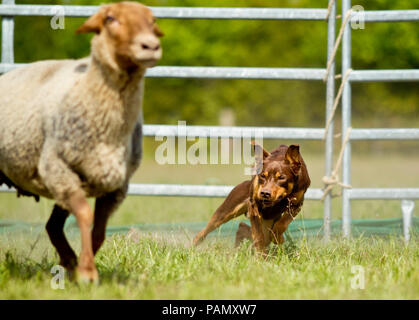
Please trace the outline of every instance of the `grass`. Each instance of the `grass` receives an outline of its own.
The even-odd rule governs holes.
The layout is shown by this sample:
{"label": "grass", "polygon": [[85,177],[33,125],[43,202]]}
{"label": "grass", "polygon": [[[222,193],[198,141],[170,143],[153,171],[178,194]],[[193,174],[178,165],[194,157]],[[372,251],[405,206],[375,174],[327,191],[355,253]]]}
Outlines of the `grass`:
{"label": "grass", "polygon": [[[59,261],[44,231],[28,229],[25,233],[0,235],[0,299],[419,299],[419,254],[417,237],[407,246],[398,238],[359,238],[348,241],[336,239],[327,244],[313,238],[287,242],[282,249],[273,247],[268,259],[263,259],[254,254],[249,243],[237,249],[232,247],[233,239],[212,239],[197,249],[191,247],[190,235],[139,234],[134,237],[116,235],[108,238],[96,261],[101,278],[100,286],[80,287],[66,280],[65,290],[52,290],[50,284],[52,277],[50,270]],[[223,199],[202,199],[134,197],[127,199],[110,221],[111,226],[142,224],[197,222],[207,221]],[[419,155],[412,154],[407,157],[396,154],[366,154],[354,153],[353,166],[353,186],[358,187],[417,187]],[[232,185],[247,179],[243,175],[243,166],[158,166],[151,156],[147,156],[133,181],[139,183],[171,183]],[[45,224],[50,214],[53,203],[45,199],[36,205],[32,199],[17,199],[12,194],[0,194],[0,220],[11,220]],[[353,203],[353,219],[401,218],[400,201],[364,201]],[[323,157],[317,153],[307,151],[304,155],[315,188],[322,188],[321,179],[324,174]],[[300,216],[305,219],[317,219],[322,217],[323,208],[321,203],[307,201]],[[352,267],[359,265],[365,269],[365,290],[351,289]],[[340,199],[334,199],[333,219],[340,219]],[[78,235],[69,235],[73,246],[77,252],[80,248]]]}
{"label": "grass", "polygon": [[[211,241],[201,248],[195,249],[169,238],[158,238],[144,235],[135,240],[122,236],[113,236],[108,240],[96,259],[101,279],[100,286],[79,286],[66,280],[64,290],[52,290],[50,284],[52,276],[49,272],[57,260],[45,237],[41,239],[33,251],[29,245],[21,246],[28,241],[27,235],[4,246],[0,252],[0,299],[171,299],[354,299],[419,299],[419,254],[417,241],[406,247],[399,239],[358,239],[351,241],[336,240],[326,245],[318,241],[301,240],[297,243],[289,241],[282,249],[272,248],[269,258],[264,259],[254,254],[249,242],[234,250],[226,241]],[[353,266],[362,266],[365,271],[365,290],[359,290],[351,288]]]}

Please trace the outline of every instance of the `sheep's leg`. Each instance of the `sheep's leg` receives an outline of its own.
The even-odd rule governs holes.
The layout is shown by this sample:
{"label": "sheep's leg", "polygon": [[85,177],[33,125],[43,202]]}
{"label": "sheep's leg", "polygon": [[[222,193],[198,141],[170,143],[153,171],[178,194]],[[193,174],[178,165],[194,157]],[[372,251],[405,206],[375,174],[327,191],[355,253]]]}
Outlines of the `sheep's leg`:
{"label": "sheep's leg", "polygon": [[105,239],[106,233],[106,228],[107,222],[109,218],[112,214],[119,206],[122,202],[126,194],[126,190],[122,190],[107,195],[103,197],[97,199],[95,204],[94,221],[94,226],[92,234],[93,253],[96,254],[102,245]]}
{"label": "sheep's leg", "polygon": [[81,232],[81,241],[82,247],[79,262],[77,269],[78,273],[78,279],[82,282],[98,282],[98,273],[94,261],[94,256],[92,246],[92,235],[91,228],[93,221],[93,213],[82,191],[81,190],[70,196],[69,203],[76,218]]}
{"label": "sheep's leg", "polygon": [[69,168],[67,164],[63,161],[61,157],[57,156],[54,151],[54,147],[45,143],[38,167],[39,174],[59,206],[74,214],[79,226],[81,234],[81,241],[82,247],[80,255],[79,262],[77,269],[77,276],[82,282],[98,281],[98,275],[96,267],[94,263],[94,258],[92,246],[91,229],[93,221],[93,214],[87,201],[83,190],[81,186],[81,182],[79,176]]}
{"label": "sheep's leg", "polygon": [[47,232],[52,243],[56,249],[60,257],[60,264],[64,267],[70,272],[74,271],[77,265],[77,258],[74,252],[70,246],[66,238],[63,230],[65,222],[69,215],[68,211],[62,208],[57,205],[55,205],[50,218],[46,226]]}

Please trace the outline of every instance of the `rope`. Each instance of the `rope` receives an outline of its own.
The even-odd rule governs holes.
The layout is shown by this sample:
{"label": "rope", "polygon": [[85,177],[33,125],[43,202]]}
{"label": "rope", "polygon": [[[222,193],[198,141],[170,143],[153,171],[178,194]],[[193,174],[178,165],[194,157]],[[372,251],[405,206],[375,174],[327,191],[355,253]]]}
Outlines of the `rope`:
{"label": "rope", "polygon": [[[338,160],[336,164],[335,168],[332,172],[330,177],[325,176],[322,180],[326,187],[321,201],[323,201],[336,185],[341,187],[350,189],[352,186],[344,184],[340,182],[338,173],[341,168],[345,149],[350,140],[350,134],[353,128],[349,128],[346,133],[346,135],[342,145]],[[332,66],[335,61],[337,53],[343,38],[344,31],[351,17],[353,11],[351,8],[346,14],[342,24],[331,55],[327,64],[326,74],[323,80],[327,83]],[[342,96],[344,87],[348,80],[349,76],[353,70],[352,69],[348,69],[344,76],[340,75],[335,76],[335,79],[343,78],[337,95],[329,118],[326,125],[324,139],[326,139],[329,130],[335,116],[338,105]],[[328,9],[327,20],[330,16],[332,7],[336,0],[330,0]]]}
{"label": "rope", "polygon": [[330,16],[333,4],[337,1],[335,0],[330,0],[328,8],[328,14],[327,12],[326,20],[328,20]]}
{"label": "rope", "polygon": [[330,177],[325,176],[322,180],[325,185],[327,186],[324,192],[324,194],[322,198],[322,201],[324,201],[327,195],[332,191],[333,187],[337,185],[343,188],[348,189],[352,189],[352,185],[346,185],[340,182],[338,173],[342,165],[343,158],[346,147],[350,140],[350,135],[352,131],[351,127],[347,130],[345,138],[343,142],[339,157],[334,170],[333,171]]}
{"label": "rope", "polygon": [[331,114],[327,122],[325,129],[324,139],[326,139],[328,132],[332,123],[338,106],[343,93],[343,91],[344,87],[348,80],[349,76],[353,70],[354,69],[348,69],[343,79],[337,95],[335,99]]}
{"label": "rope", "polygon": [[334,63],[337,53],[339,47],[341,43],[344,31],[350,19],[351,15],[353,11],[351,8],[346,14],[345,18],[343,22],[337,39],[331,56],[329,60],[327,65],[326,74],[323,80],[325,83],[327,80],[333,63]]}

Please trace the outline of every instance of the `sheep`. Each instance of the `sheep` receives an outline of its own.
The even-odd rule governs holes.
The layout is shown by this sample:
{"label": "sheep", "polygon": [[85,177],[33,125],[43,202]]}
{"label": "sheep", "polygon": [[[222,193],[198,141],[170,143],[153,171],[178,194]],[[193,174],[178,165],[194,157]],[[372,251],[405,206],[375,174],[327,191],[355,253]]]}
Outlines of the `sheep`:
{"label": "sheep", "polygon": [[[126,196],[130,179],[140,163],[142,144],[142,104],[144,89],[144,76],[147,68],[153,67],[163,56],[159,38],[163,36],[150,9],[141,4],[133,2],[121,2],[103,6],[77,29],[75,33],[94,33],[91,43],[91,53],[89,57],[78,60],[61,60],[36,62],[9,72],[0,77],[0,168],[0,182],[16,188],[21,195],[50,198],[56,202],[46,227],[47,233],[60,258],[60,264],[80,282],[98,282],[99,276],[93,259],[104,241],[107,221]],[[79,263],[63,232],[64,224],[70,213],[74,214],[80,229],[82,246]],[[94,215],[86,198],[96,198]]]}

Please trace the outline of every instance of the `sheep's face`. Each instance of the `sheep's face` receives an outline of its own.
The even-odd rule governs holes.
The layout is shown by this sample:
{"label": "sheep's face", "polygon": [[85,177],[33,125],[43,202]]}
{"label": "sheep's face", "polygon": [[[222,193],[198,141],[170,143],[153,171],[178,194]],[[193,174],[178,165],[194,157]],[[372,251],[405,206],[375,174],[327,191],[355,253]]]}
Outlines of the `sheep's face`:
{"label": "sheep's face", "polygon": [[122,2],[113,4],[102,6],[98,13],[89,18],[76,32],[81,33],[93,32],[97,34],[97,39],[107,52],[111,52],[113,58],[120,68],[127,69],[132,69],[133,67],[148,68],[152,67],[162,58],[162,50],[159,39],[163,34],[157,25],[151,10],[141,4],[133,2]]}

